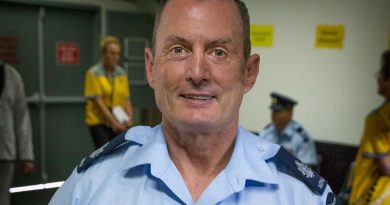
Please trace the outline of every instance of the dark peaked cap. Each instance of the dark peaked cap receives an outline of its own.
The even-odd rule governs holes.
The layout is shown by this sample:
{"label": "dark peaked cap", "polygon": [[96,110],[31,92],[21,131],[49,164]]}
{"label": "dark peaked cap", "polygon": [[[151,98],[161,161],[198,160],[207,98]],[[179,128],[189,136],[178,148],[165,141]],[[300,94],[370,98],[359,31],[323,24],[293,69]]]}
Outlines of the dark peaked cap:
{"label": "dark peaked cap", "polygon": [[270,108],[271,110],[275,110],[290,109],[297,104],[297,101],[294,100],[289,97],[285,96],[275,92],[272,92],[270,95],[272,100]]}

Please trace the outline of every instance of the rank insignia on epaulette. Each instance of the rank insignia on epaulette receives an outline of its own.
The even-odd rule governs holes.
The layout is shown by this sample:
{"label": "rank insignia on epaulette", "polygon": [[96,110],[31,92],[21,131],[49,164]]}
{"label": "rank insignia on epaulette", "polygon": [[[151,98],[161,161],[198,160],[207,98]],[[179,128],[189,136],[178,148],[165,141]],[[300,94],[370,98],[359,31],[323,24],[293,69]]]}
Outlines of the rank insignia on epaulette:
{"label": "rank insignia on epaulette", "polygon": [[327,183],[327,181],[315,172],[305,164],[289,153],[285,148],[281,147],[278,152],[275,156],[267,160],[267,162],[274,162],[276,165],[278,170],[299,180],[305,184],[310,189],[315,193],[321,195],[325,190]]}
{"label": "rank insignia on epaulette", "polygon": [[105,147],[107,147],[108,143],[105,144],[96,150],[92,153],[91,154],[89,157],[92,158],[94,158],[104,151]]}
{"label": "rank insignia on epaulette", "polygon": [[295,164],[296,164],[298,169],[302,174],[304,176],[307,178],[312,178],[314,177],[314,173],[311,168],[310,168],[305,164],[297,160],[296,159]]}
{"label": "rank insignia on epaulette", "polygon": [[81,160],[80,164],[77,167],[77,172],[80,173],[86,170],[95,160],[104,155],[106,155],[110,153],[118,147],[123,143],[125,142],[125,132],[123,132],[112,140],[96,150],[91,154],[87,157]]}
{"label": "rank insignia on epaulette", "polygon": [[325,183],[326,183],[326,180],[323,178],[321,178],[318,183],[318,186],[321,190],[323,188]]}

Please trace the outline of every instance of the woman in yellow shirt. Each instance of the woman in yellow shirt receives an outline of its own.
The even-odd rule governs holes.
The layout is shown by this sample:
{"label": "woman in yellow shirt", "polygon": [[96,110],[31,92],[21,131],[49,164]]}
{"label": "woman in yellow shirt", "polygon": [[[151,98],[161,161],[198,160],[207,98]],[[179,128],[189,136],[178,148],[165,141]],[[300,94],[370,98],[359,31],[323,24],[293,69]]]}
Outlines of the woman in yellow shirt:
{"label": "woman in yellow shirt", "polygon": [[350,205],[390,205],[390,49],[382,54],[382,66],[377,79],[378,85],[378,94],[382,95],[385,99],[385,103],[366,117],[365,128],[356,159],[356,164],[353,171],[352,186],[349,202]]}
{"label": "woman in yellow shirt", "polygon": [[[132,120],[133,114],[132,105],[130,97],[130,90],[127,75],[124,69],[118,65],[121,49],[118,38],[112,36],[106,36],[101,38],[100,45],[101,61],[87,70],[85,81],[85,96],[87,97],[86,112],[86,121],[95,144],[96,148],[100,147],[121,132],[132,126],[133,122]],[[121,118],[113,114],[113,109],[118,110],[121,115],[124,115],[128,117]]]}

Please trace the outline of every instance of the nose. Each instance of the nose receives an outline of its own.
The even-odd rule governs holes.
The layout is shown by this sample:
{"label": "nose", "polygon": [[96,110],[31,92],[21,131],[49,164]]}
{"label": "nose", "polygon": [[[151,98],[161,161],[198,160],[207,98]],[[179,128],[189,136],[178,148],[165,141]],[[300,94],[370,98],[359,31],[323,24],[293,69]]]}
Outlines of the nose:
{"label": "nose", "polygon": [[186,80],[194,84],[195,85],[203,85],[210,81],[210,77],[209,66],[210,66],[207,61],[207,57],[204,52],[200,51],[194,51],[191,59],[189,63],[186,75]]}

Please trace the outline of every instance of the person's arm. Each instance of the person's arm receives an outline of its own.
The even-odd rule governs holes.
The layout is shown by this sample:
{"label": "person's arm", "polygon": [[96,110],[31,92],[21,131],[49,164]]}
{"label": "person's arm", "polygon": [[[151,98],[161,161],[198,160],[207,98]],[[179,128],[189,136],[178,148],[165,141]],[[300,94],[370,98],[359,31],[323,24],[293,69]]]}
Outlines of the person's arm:
{"label": "person's arm", "polygon": [[306,164],[312,169],[317,171],[319,167],[318,161],[317,159],[317,155],[314,142],[312,141],[308,142],[304,142],[301,146],[300,145],[297,151],[297,158],[304,162]]}
{"label": "person's arm", "polygon": [[390,137],[388,133],[382,133],[380,134],[369,138],[365,144],[366,149],[363,152],[363,156],[367,158],[371,158],[376,164],[378,173],[383,176],[390,176],[390,158],[388,153],[389,151],[389,147],[387,138]]}
{"label": "person's arm", "polygon": [[18,154],[19,159],[21,163],[21,167],[20,168],[23,174],[29,174],[33,172],[34,168],[34,161],[33,163],[34,157],[33,150],[32,133],[31,122],[27,102],[25,95],[23,82],[19,74],[16,74],[16,79],[15,84],[16,82],[15,95],[15,102],[13,110],[15,118],[14,119],[15,131],[17,144]]}
{"label": "person's arm", "polygon": [[103,102],[102,96],[103,92],[95,74],[90,70],[89,69],[86,73],[85,82],[85,96],[94,103],[103,114],[103,115],[110,123],[112,127],[115,131],[123,131],[127,128],[125,126],[118,122],[109,109]]}
{"label": "person's arm", "polygon": [[127,98],[126,97],[125,111],[129,117],[130,119],[128,123],[127,124],[128,128],[129,127],[133,126],[133,109],[131,99]]}
{"label": "person's arm", "polygon": [[302,141],[300,143],[297,148],[297,150],[296,157],[308,165],[315,170],[317,170],[318,166],[317,168],[318,163],[316,147],[315,143],[312,137],[305,131],[301,131],[300,133],[297,133]]}
{"label": "person's arm", "polygon": [[[78,186],[79,179],[80,175],[77,172],[75,168],[69,178],[67,178],[65,182],[60,186],[52,197],[49,203],[49,205],[79,205],[83,203],[84,203],[82,198],[80,197],[88,195],[84,193],[90,191],[87,189],[80,189]],[[80,192],[83,192],[81,195]]]}
{"label": "person's arm", "polygon": [[[376,164],[377,164],[379,173],[383,176],[390,176],[390,159],[389,154],[390,148],[388,145],[388,140],[390,137],[390,132],[386,130],[386,132],[381,134],[379,140],[376,140],[375,148],[382,152],[383,153],[380,157],[375,160]],[[386,126],[387,130],[389,130],[390,124],[389,117],[388,119],[389,111],[388,106],[387,106],[379,113],[380,115],[382,120]]]}
{"label": "person's arm", "polygon": [[[368,144],[372,147],[373,151],[372,157],[376,164],[378,173],[383,176],[390,176],[390,159],[389,154],[390,148],[388,139],[390,138],[390,132],[386,131],[383,132],[370,138]],[[384,117],[380,119],[387,124]],[[369,156],[370,156],[368,151],[367,153],[362,153],[365,154]],[[375,126],[380,126],[376,124]]]}
{"label": "person's arm", "polygon": [[124,84],[123,88],[125,89],[125,95],[126,97],[125,102],[125,106],[124,108],[126,113],[130,119],[129,118],[129,122],[127,122],[127,126],[130,127],[134,126],[133,125],[133,108],[131,99],[131,95],[129,81],[127,77],[127,75],[124,82]]}
{"label": "person's arm", "polygon": [[115,132],[116,131],[121,132],[126,130],[127,128],[127,127],[119,122],[118,121],[113,115],[109,109],[109,108],[105,106],[102,99],[100,98],[95,98],[93,99],[92,99],[97,106],[102,112],[106,119],[108,119],[112,126]]}

